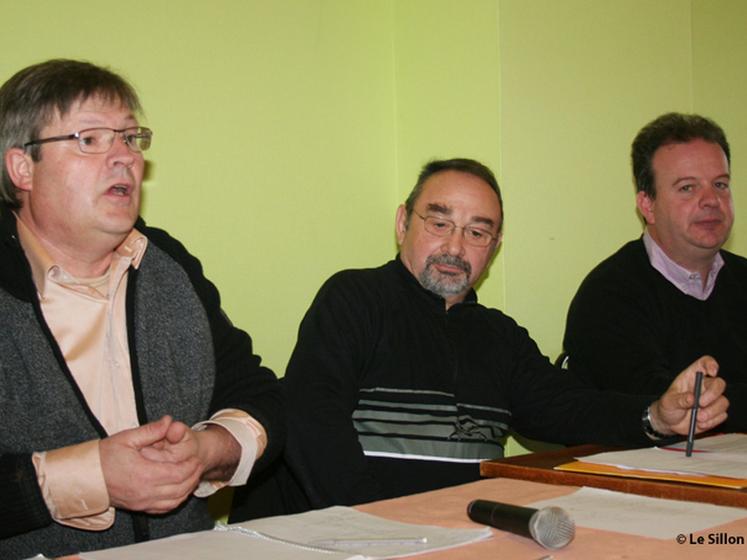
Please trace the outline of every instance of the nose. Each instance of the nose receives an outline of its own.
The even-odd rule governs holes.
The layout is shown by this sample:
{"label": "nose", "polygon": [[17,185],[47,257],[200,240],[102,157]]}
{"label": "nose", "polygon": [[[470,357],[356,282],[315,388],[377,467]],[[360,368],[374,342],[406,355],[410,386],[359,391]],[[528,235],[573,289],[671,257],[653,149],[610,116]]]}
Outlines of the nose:
{"label": "nose", "polygon": [[460,256],[464,253],[464,230],[456,226],[455,229],[445,239],[445,248],[449,255]]}
{"label": "nose", "polygon": [[109,159],[113,164],[120,163],[126,167],[131,167],[134,163],[136,158],[141,156],[140,154],[132,151],[127,144],[123,133],[117,133],[114,137],[112,146],[108,153]]}
{"label": "nose", "polygon": [[701,196],[699,202],[700,206],[705,207],[714,207],[719,205],[720,197],[720,193],[718,189],[714,185],[710,184],[706,184],[702,190],[701,188]]}

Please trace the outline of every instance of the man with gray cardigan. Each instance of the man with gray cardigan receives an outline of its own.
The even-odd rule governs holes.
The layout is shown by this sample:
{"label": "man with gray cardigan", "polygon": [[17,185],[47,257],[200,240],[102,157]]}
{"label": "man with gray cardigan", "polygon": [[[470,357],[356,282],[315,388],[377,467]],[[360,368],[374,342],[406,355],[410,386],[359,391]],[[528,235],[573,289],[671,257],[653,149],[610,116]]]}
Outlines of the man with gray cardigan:
{"label": "man with gray cardigan", "polygon": [[25,558],[38,553],[54,556],[116,546],[212,526],[204,498],[222,486],[244,484],[256,460],[269,461],[283,443],[282,402],[276,378],[253,353],[250,336],[233,326],[221,310],[217,288],[204,277],[200,263],[166,232],[147,226],[138,214],[145,163],[143,153],[150,146],[153,132],[139,123],[140,102],[132,86],[118,74],[85,62],[55,59],[20,70],[0,88],[0,150],[3,155],[0,220],[0,407],[4,426],[0,438],[0,558]]}

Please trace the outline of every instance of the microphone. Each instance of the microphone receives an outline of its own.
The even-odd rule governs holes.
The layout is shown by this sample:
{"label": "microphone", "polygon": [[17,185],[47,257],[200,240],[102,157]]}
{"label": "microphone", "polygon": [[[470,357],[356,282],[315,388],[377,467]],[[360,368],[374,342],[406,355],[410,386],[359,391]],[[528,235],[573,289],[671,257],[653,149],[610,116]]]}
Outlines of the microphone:
{"label": "microphone", "polygon": [[562,548],[572,541],[575,535],[575,523],[568,513],[559,507],[548,507],[537,509],[507,504],[486,500],[474,500],[468,504],[467,511],[469,518],[473,521],[526,537],[531,538],[544,547],[552,549]]}

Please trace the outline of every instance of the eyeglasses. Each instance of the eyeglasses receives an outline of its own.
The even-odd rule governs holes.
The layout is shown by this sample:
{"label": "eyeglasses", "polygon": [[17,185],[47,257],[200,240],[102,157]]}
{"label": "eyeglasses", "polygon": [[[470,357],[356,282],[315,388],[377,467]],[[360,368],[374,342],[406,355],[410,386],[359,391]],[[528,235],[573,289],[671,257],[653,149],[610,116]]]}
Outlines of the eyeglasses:
{"label": "eyeglasses", "polygon": [[130,127],[123,129],[115,129],[103,127],[85,129],[68,135],[57,136],[41,139],[31,140],[23,145],[25,150],[29,146],[61,141],[77,140],[81,152],[89,154],[102,154],[108,152],[112,146],[115,138],[118,134],[130,150],[134,152],[144,152],[150,147],[153,133],[148,127]]}
{"label": "eyeglasses", "polygon": [[463,238],[466,244],[478,247],[487,247],[497,236],[484,229],[473,226],[457,226],[453,221],[446,219],[433,216],[423,216],[414,211],[412,212],[424,221],[424,226],[426,231],[438,237],[446,237],[451,236],[455,229],[462,229]]}

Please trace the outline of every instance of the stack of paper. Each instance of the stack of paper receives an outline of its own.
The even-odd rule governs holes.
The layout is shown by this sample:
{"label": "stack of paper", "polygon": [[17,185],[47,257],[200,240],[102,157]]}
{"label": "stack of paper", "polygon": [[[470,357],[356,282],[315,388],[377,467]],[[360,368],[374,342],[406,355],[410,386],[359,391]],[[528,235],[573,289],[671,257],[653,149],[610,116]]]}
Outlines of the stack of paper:
{"label": "stack of paper", "polygon": [[740,519],[747,516],[747,509],[640,496],[593,488],[585,487],[571,494],[530,504],[530,507],[539,508],[554,506],[564,509],[574,520],[577,526],[627,533],[647,537],[670,540],[680,535],[688,535]]}
{"label": "stack of paper", "polygon": [[294,515],[273,517],[220,527],[216,530],[188,534],[97,552],[82,553],[81,558],[89,560],[185,560],[211,558],[222,558],[229,560],[268,558],[275,560],[355,560],[371,558],[395,558],[454,547],[489,538],[491,534],[490,528],[474,529],[451,529],[434,526],[407,524],[388,520],[340,506]]}
{"label": "stack of paper", "polygon": [[603,453],[577,458],[577,461],[557,466],[557,470],[624,476],[638,478],[672,480],[700,484],[733,488],[743,488],[747,486],[747,434],[725,434],[696,440],[692,457],[685,456],[685,442],[670,447],[652,448]]}

